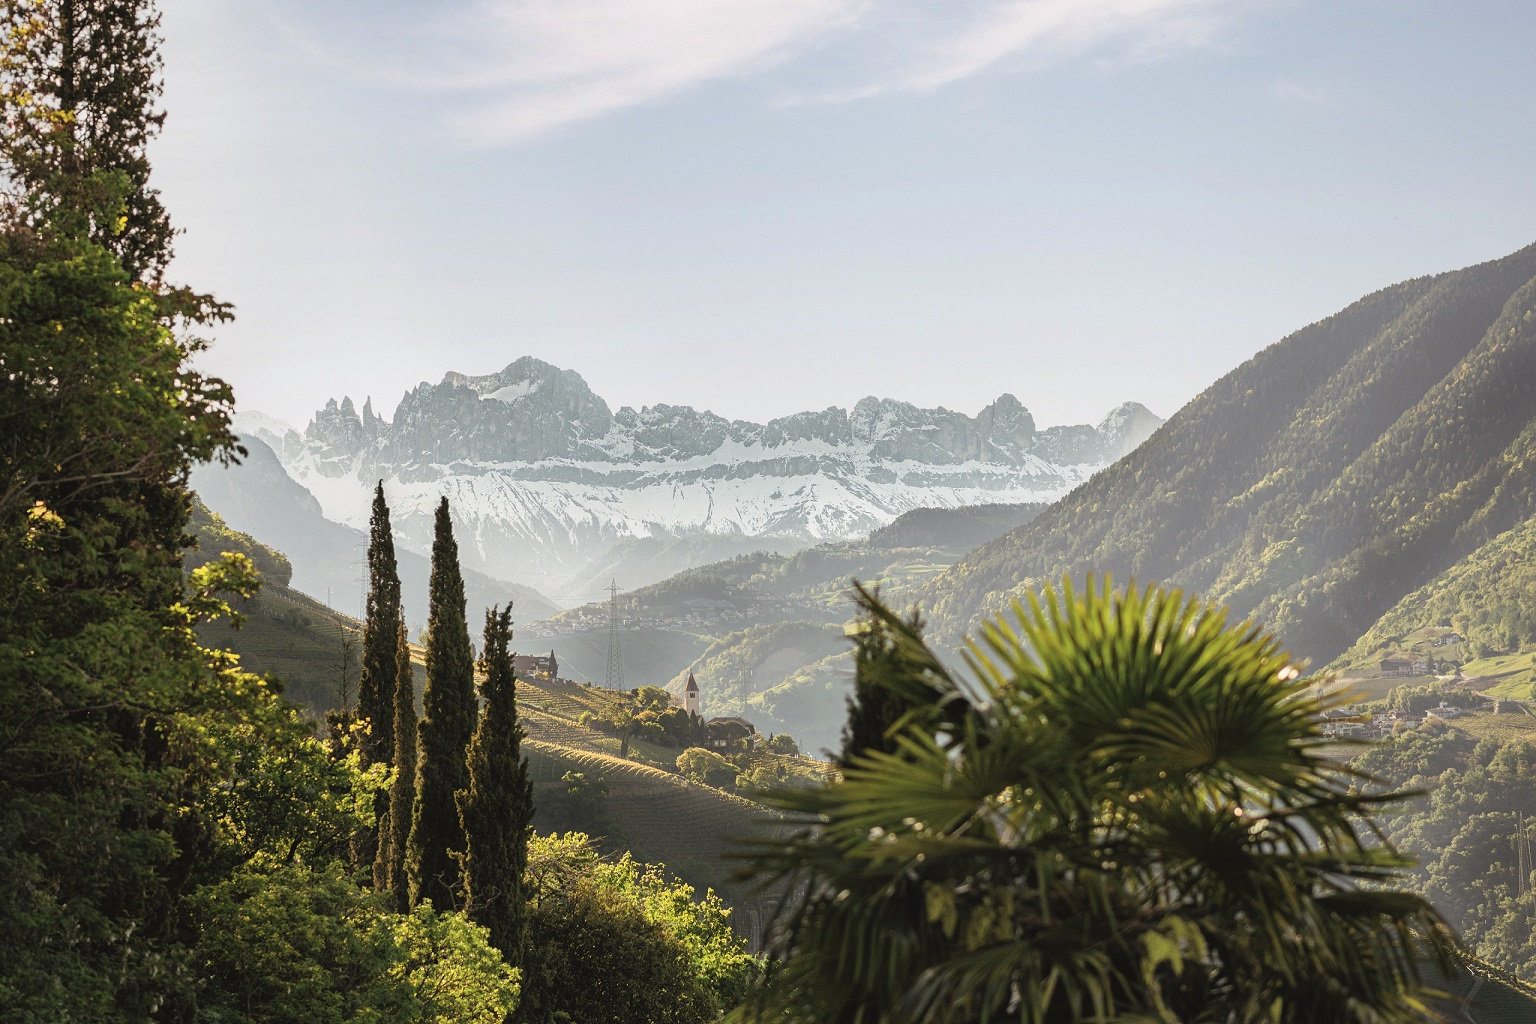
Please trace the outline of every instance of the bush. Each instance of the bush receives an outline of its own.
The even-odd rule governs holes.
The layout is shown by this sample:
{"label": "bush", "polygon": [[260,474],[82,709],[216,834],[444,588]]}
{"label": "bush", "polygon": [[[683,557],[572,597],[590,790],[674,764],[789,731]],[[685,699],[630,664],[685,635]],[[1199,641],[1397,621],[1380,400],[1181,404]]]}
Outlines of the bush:
{"label": "bush", "polygon": [[737,768],[721,755],[699,747],[691,747],[678,756],[676,763],[679,773],[691,781],[724,788],[732,785],[737,775]]}
{"label": "bush", "polygon": [[692,1024],[712,1020],[740,1002],[759,964],[728,924],[728,909],[710,892],[700,901],[691,886],[667,878],[659,867],[640,865],[627,855],[616,861],[601,860],[585,835],[574,833],[561,836],[535,836],[529,847],[530,944],[527,959],[529,982],[525,987],[521,1018],[537,1022],[565,1018],[589,1024]]}

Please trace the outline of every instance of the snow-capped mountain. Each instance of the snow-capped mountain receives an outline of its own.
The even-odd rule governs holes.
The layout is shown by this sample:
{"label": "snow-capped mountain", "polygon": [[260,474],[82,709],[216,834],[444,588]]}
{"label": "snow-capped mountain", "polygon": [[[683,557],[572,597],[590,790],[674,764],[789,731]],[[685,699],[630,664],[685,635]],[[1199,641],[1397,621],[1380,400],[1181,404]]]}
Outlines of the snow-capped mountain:
{"label": "snow-capped mountain", "polygon": [[526,357],[489,376],[448,373],[438,385],[423,383],[404,396],[390,421],[346,398],[328,402],[302,432],[259,414],[240,418],[238,427],[272,446],[288,473],[316,496],[328,519],[366,528],[373,484],[383,478],[399,541],[418,552],[430,549],[433,512],[441,495],[449,499],[463,563],[498,577],[529,583],[553,597],[587,595],[596,588],[590,577],[614,575],[628,588],[659,579],[694,564],[763,548],[786,550],[863,535],[913,508],[1054,500],[1139,443],[1162,422],[1135,402],[1115,408],[1100,424],[1037,429],[1029,410],[1006,393],[975,416],[867,397],[851,408],[799,413],[763,424],[727,419],[682,405],[613,410],[575,373]]}

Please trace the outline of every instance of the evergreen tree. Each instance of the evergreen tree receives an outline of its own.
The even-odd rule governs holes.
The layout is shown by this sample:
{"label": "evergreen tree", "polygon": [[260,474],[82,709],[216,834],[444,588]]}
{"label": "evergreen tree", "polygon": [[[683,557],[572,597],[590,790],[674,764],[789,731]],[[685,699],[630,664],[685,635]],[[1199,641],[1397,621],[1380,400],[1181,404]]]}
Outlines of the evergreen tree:
{"label": "evergreen tree", "polygon": [[158,11],[151,0],[0,0],[5,26],[5,52],[0,58],[0,112],[6,126],[4,146],[12,217],[29,226],[60,226],[112,252],[133,280],[157,282],[171,257],[172,228],[157,191],[149,187],[148,145],[163,124],[165,114],[157,108],[162,93]]}
{"label": "evergreen tree", "polygon": [[[846,769],[857,756],[867,751],[895,752],[895,728],[906,720],[941,714],[940,666],[925,651],[915,649],[910,638],[921,633],[922,623],[915,610],[904,620],[879,603],[877,593],[855,583],[856,595],[864,614],[858,630],[854,635],[856,668],[853,693],[847,698],[848,717],[842,733],[842,748],[837,763]],[[910,671],[914,660],[924,666],[921,672]]]}
{"label": "evergreen tree", "polygon": [[532,784],[526,760],[521,755],[522,728],[518,722],[513,665],[509,650],[511,606],[487,610],[481,666],[485,678],[482,684],[483,711],[468,750],[469,787],[458,795],[459,812],[467,843],[463,865],[466,910],[473,921],[488,928],[491,943],[514,965],[521,964],[526,935],[526,910],[523,883],[533,810]]}
{"label": "evergreen tree", "polygon": [[464,833],[456,811],[455,793],[468,787],[466,751],[476,724],[476,700],[473,683],[473,657],[464,615],[466,600],[446,496],[437,508],[429,590],[429,611],[423,713],[417,740],[419,752],[415,801],[406,859],[411,906],[427,898],[441,911],[457,906],[460,887],[458,859],[464,851]]}
{"label": "evergreen tree", "polygon": [[[370,523],[370,541],[367,555],[370,579],[363,632],[362,668],[358,697],[358,711],[362,726],[359,748],[360,764],[363,768],[392,761],[395,753],[394,727],[399,623],[401,615],[401,592],[388,509],[380,480],[376,488]],[[375,885],[384,888],[384,863],[377,858],[381,835],[388,831],[389,793],[381,791],[375,796],[376,827],[362,830],[353,840],[353,858],[357,864],[375,864]]]}
{"label": "evergreen tree", "polygon": [[403,911],[409,908],[410,895],[405,861],[413,813],[417,765],[415,693],[406,626],[402,615],[397,624],[396,685],[394,700],[394,744],[393,761],[395,773],[389,793],[388,833],[381,832],[379,859],[383,866],[383,888],[393,894],[396,909]]}

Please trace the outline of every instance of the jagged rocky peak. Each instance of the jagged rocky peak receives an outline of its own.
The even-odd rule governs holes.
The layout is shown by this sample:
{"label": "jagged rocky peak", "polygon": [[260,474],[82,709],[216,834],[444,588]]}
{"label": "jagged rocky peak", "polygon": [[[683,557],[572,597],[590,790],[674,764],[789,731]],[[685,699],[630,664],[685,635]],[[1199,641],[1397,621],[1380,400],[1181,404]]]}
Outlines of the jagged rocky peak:
{"label": "jagged rocky peak", "polygon": [[995,444],[1027,451],[1034,442],[1037,433],[1033,415],[1012,393],[1004,393],[979,413],[976,419],[977,426],[982,435]]}
{"label": "jagged rocky peak", "polygon": [[1035,438],[1032,453],[1048,462],[1059,465],[1084,465],[1109,461],[1106,456],[1104,440],[1094,427],[1086,424],[1052,426],[1038,433]]}
{"label": "jagged rocky peak", "polygon": [[834,445],[847,444],[850,440],[849,414],[840,407],[830,407],[820,412],[803,412],[772,420],[763,428],[763,441],[769,448],[804,441],[819,441]]}
{"label": "jagged rocky peak", "polygon": [[689,406],[658,405],[643,407],[638,413],[626,406],[615,417],[615,421],[632,435],[638,454],[647,454],[655,458],[683,458],[701,456],[716,451],[728,437],[741,435],[740,428],[751,425],[731,422],[709,411],[700,412]]}
{"label": "jagged rocky peak", "polygon": [[1109,459],[1117,459],[1135,449],[1162,425],[1163,420],[1138,402],[1125,402],[1109,412],[1097,427]]}
{"label": "jagged rocky peak", "polygon": [[561,369],[529,355],[514,361],[498,373],[475,377],[451,372],[445,376],[444,383],[467,387],[475,391],[478,396],[512,405],[532,404],[562,413],[575,422],[590,418],[603,423],[602,432],[606,431],[612,415],[605,402],[593,393],[583,378],[576,371]]}
{"label": "jagged rocky peak", "polygon": [[853,441],[869,444],[875,457],[897,460],[917,460],[941,465],[972,460],[1017,465],[1034,443],[1036,434],[1033,417],[1014,396],[1005,394],[987,407],[975,418],[945,408],[921,409],[909,403],[886,399],[865,398],[856,404],[848,422]]}
{"label": "jagged rocky peak", "polygon": [[365,401],[361,415],[362,436],[371,442],[376,439],[381,432],[388,427],[388,423],[374,413],[371,402],[371,395]]}
{"label": "jagged rocky peak", "polygon": [[593,393],[580,375],[525,356],[499,372],[477,377],[449,371],[438,385],[422,383],[402,398],[380,456],[398,463],[447,463],[462,460],[493,462],[534,461],[549,458],[580,457],[612,428],[614,418],[606,403]]}
{"label": "jagged rocky peak", "polygon": [[[322,471],[330,475],[328,467],[334,467],[356,455],[364,447],[364,425],[350,397],[344,397],[339,403],[332,397],[322,409],[317,410],[304,432],[305,439],[313,450]],[[337,468],[337,473],[344,470]]]}

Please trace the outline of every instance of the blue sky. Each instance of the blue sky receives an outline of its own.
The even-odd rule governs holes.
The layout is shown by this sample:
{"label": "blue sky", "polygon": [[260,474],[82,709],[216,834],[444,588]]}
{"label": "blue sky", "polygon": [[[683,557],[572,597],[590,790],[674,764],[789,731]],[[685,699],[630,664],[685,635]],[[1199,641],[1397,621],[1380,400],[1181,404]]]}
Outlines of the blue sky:
{"label": "blue sky", "polygon": [[1115,403],[1137,399],[1164,417],[1258,349],[1390,282],[1495,258],[1536,240],[1535,3],[1468,0],[786,0],[162,0],[169,122],[153,153],[156,182],[181,229],[173,276],[236,304],[238,321],[219,330],[203,365],[233,382],[240,403],[302,424],[327,397],[349,394],[388,415],[406,389],[447,372],[488,373],[527,353],[579,372],[612,405],[687,404],[754,421],[877,395],[974,413],[1006,390],[1045,424],[1095,421]]}

